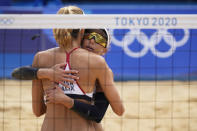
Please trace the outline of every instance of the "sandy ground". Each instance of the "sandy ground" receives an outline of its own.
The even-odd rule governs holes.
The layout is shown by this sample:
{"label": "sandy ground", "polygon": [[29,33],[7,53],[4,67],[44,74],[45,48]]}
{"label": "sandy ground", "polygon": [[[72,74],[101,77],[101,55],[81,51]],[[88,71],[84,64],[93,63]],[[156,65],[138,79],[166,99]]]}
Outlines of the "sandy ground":
{"label": "sandy ground", "polygon": [[[130,82],[117,82],[116,85],[119,90],[125,106],[126,107],[126,111],[122,117],[118,117],[112,112],[111,108],[109,108],[102,123],[105,131],[197,131],[197,81],[190,82],[186,81],[185,82],[179,81],[138,81],[132,81]],[[44,117],[37,118],[32,114],[31,101],[31,81],[0,80],[0,131],[39,131]]]}

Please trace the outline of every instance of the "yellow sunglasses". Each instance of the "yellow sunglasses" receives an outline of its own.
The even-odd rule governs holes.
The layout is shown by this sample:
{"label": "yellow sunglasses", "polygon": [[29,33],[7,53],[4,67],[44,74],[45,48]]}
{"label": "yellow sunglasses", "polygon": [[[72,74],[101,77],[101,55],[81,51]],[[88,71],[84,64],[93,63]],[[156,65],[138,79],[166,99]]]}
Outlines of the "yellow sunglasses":
{"label": "yellow sunglasses", "polygon": [[104,47],[105,49],[107,46],[107,42],[105,38],[101,35],[95,32],[91,32],[93,33],[90,33],[84,36],[84,38],[89,40],[94,39],[96,43]]}

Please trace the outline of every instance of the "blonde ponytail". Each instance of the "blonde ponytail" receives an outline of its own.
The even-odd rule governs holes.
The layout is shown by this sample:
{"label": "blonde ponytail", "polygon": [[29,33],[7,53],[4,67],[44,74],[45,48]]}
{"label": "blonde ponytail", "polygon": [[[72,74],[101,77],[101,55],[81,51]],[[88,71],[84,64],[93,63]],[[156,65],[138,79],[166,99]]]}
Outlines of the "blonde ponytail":
{"label": "blonde ponytail", "polygon": [[[70,48],[68,47],[72,47],[72,42],[73,36],[76,36],[76,34],[73,35],[73,29],[53,29],[53,34],[56,41],[59,45],[59,46],[64,48],[65,49]],[[61,8],[60,9],[57,13],[58,14],[83,14],[83,11],[79,8],[75,6],[70,6]]]}

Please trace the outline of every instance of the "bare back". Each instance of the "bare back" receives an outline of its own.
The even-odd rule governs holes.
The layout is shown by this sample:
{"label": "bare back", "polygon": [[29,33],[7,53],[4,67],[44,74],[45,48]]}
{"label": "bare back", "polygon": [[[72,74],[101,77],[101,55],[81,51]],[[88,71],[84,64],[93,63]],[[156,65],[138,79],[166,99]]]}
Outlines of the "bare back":
{"label": "bare back", "polygon": [[[92,121],[86,120],[74,112],[66,108],[62,105],[58,104],[48,104],[47,106],[46,115],[43,123],[42,130],[43,131],[67,131],[65,130],[71,131],[69,130],[76,131],[88,131],[94,131],[94,125]],[[79,75],[80,79],[79,78],[78,83],[85,93],[89,93],[94,91],[95,86],[94,86],[98,75],[98,71],[97,70],[99,67],[99,59],[101,59],[101,57],[92,53],[89,52],[83,49],[79,48],[70,55],[70,65],[71,69],[74,69],[79,71]],[[53,66],[57,64],[65,62],[67,58],[66,53],[59,48],[54,48],[38,53],[35,57],[33,66],[43,68],[48,68]],[[40,82],[42,82],[43,91],[54,87],[54,83],[52,82],[47,79],[44,79]]]}

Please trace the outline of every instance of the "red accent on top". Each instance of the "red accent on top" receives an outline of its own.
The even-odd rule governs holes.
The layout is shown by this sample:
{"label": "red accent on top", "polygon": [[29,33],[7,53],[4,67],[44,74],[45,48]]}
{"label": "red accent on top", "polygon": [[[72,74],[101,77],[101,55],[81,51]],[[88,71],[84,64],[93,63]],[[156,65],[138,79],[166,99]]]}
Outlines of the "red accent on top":
{"label": "red accent on top", "polygon": [[66,53],[67,59],[66,57],[66,62],[68,62],[69,64],[70,55],[72,52],[79,48],[79,47],[72,49],[71,51],[67,53],[66,51]]}
{"label": "red accent on top", "polygon": [[80,89],[84,94],[85,95],[86,95],[85,91],[82,89],[76,79],[76,83]]}
{"label": "red accent on top", "polygon": [[[66,60],[67,63],[64,69],[66,69],[67,64],[70,70],[71,69],[69,61],[70,61],[70,54],[74,51],[80,47],[76,47],[78,48],[75,48],[69,52],[67,53],[66,54],[67,57]],[[76,83],[80,89],[84,94],[86,94],[84,90],[80,87],[76,79]]]}

